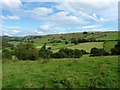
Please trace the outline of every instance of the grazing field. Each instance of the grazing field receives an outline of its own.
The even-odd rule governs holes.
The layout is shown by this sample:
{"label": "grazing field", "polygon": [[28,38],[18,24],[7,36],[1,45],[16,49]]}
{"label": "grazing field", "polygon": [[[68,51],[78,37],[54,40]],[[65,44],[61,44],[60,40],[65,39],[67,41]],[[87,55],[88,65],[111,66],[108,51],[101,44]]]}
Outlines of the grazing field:
{"label": "grazing field", "polygon": [[96,39],[99,40],[117,40],[118,38],[118,32],[107,32],[105,36],[98,38]]}
{"label": "grazing field", "polygon": [[107,41],[104,43],[104,47],[105,51],[110,52],[112,48],[114,48],[116,43],[118,42],[116,41]]}
{"label": "grazing field", "polygon": [[[3,50],[4,51],[0,50],[5,53],[2,55],[10,59],[3,59],[2,70],[2,77],[0,80],[2,79],[2,87],[5,88],[118,88],[118,56],[112,56],[112,54],[108,54],[108,56],[102,56],[90,57],[90,55],[94,53],[90,52],[93,47],[104,49],[105,51],[110,53],[110,50],[115,47],[116,43],[117,43],[116,39],[118,39],[118,33],[116,32],[88,32],[87,34],[79,33],[57,34],[41,36],[28,36],[19,38],[15,37],[13,38],[16,40],[11,41],[13,37],[9,37],[5,36],[3,41],[7,40],[8,44],[7,42],[4,47]],[[19,57],[16,55],[21,55],[21,58],[22,57],[26,58],[23,56],[28,56],[26,60],[22,61],[20,57],[19,59],[21,60],[16,59]],[[80,53],[82,49],[90,53],[88,54]],[[69,48],[65,50],[67,51],[58,52],[62,48]],[[83,56],[79,58],[73,58],[74,55],[79,55]],[[44,59],[41,59],[44,55],[48,56],[51,55],[47,60],[45,56]],[[91,40],[89,41],[83,41],[78,43],[78,40]],[[19,50],[20,54],[15,54],[17,50]],[[19,44],[19,43],[23,43],[23,45],[21,44],[17,47],[15,46]],[[75,51],[75,50],[69,51],[72,49],[80,49]],[[72,57],[67,58],[69,57],[66,55],[72,55]],[[55,58],[55,54],[59,56],[59,57]],[[7,57],[7,55],[10,56],[11,54],[11,58]],[[60,57],[63,56],[62,57],[61,59],[56,59]],[[100,51],[96,53],[102,53]],[[72,41],[74,39],[74,44]],[[28,58],[30,56],[29,60],[27,60]],[[76,44],[75,42],[76,40],[77,42]],[[20,45],[22,45],[22,47],[20,47]],[[51,52],[49,51],[53,51],[53,53]],[[56,41],[61,41],[59,42]],[[13,48],[12,46],[13,43]],[[32,48],[30,49],[27,48]],[[6,50],[9,49],[8,51]],[[35,59],[33,58],[36,57]]]}
{"label": "grazing field", "polygon": [[80,43],[80,44],[68,47],[69,48],[74,49],[78,49],[82,50],[82,49],[88,52],[90,52],[91,48],[95,48],[93,47],[99,48],[103,48],[103,42],[88,42],[86,43]]}
{"label": "grazing field", "polygon": [[54,59],[46,60],[28,61],[11,60],[5,61],[3,63],[3,70],[2,75],[3,75],[2,79],[3,83],[3,88],[77,88],[90,87],[109,88],[117,88],[118,86],[118,56],[111,56],[93,57],[83,56],[82,58],[74,59]]}

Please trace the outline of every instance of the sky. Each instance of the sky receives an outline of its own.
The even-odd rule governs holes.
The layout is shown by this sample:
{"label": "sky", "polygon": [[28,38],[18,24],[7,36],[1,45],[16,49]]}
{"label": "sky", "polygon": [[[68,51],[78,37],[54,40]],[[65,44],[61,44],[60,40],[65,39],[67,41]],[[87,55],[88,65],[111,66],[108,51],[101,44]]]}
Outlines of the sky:
{"label": "sky", "polygon": [[117,31],[118,29],[118,0],[79,0],[75,2],[75,0],[74,1],[70,1],[66,0],[67,1],[60,1],[62,2],[55,0],[52,1],[48,0],[41,1],[39,0],[34,0],[30,2],[23,0],[2,0],[2,2],[0,2],[1,5],[2,3],[2,7],[0,7],[1,13],[2,11],[0,18],[0,31],[1,35],[16,36],[38,35],[57,34],[66,33],[81,32],[86,31],[90,32],[97,31]]}

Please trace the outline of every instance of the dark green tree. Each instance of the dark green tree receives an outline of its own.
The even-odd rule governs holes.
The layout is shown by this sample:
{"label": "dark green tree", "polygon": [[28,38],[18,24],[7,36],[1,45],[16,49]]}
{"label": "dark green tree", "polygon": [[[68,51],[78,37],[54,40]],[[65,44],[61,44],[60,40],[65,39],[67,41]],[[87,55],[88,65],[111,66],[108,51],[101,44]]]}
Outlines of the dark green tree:
{"label": "dark green tree", "polygon": [[38,57],[38,52],[33,44],[29,43],[25,44],[20,43],[22,44],[17,45],[16,49],[15,50],[15,56],[20,60],[36,60]]}
{"label": "dark green tree", "polygon": [[12,59],[12,55],[10,50],[8,49],[3,49],[2,52],[2,59]]}
{"label": "dark green tree", "polygon": [[119,40],[113,49],[111,49],[111,54],[114,55],[120,55],[120,42]]}
{"label": "dark green tree", "polygon": [[105,51],[105,50],[101,48],[101,49],[96,48],[92,48],[90,54],[90,56],[102,56],[109,55],[109,53]]}
{"label": "dark green tree", "polygon": [[38,53],[40,58],[51,58],[53,53],[50,48],[46,48],[46,42],[41,48]]}

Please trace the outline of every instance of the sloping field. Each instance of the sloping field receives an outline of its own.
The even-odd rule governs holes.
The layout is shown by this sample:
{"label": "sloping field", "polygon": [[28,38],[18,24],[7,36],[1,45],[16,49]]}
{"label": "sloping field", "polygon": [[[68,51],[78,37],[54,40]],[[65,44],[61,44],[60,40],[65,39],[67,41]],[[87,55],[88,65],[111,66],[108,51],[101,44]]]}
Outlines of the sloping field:
{"label": "sloping field", "polygon": [[3,69],[2,76],[3,74],[2,80],[3,84],[3,88],[76,88],[91,87],[110,88],[117,88],[118,86],[118,57],[116,56],[97,57],[89,57],[83,56],[83,57],[76,59],[56,59],[46,60],[28,61],[23,61],[11,60],[4,62],[3,63]]}
{"label": "sloping field", "polygon": [[102,47],[106,50],[104,51],[110,52],[112,48],[114,48],[117,42],[118,41],[108,41],[104,43],[104,47]]}
{"label": "sloping field", "polygon": [[68,47],[68,48],[75,49],[80,49],[81,50],[82,49],[88,52],[90,52],[91,48],[95,48],[93,47],[99,48],[103,48],[103,42],[88,42],[86,43],[80,43],[80,44]]}
{"label": "sloping field", "polygon": [[96,39],[99,40],[117,40],[118,38],[118,32],[108,32],[107,31],[106,36],[98,38]]}

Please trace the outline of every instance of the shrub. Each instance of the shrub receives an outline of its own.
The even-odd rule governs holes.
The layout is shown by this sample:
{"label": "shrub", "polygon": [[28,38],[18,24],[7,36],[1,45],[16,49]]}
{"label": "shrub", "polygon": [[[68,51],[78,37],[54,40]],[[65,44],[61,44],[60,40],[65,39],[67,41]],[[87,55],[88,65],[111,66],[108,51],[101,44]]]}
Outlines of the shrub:
{"label": "shrub", "polygon": [[33,44],[27,43],[29,44],[22,44],[22,43],[18,45],[17,46],[15,50],[15,56],[20,60],[36,60],[38,56],[38,52]]}
{"label": "shrub", "polygon": [[113,49],[111,49],[111,54],[114,55],[120,55],[120,42],[119,40]]}
{"label": "shrub", "polygon": [[87,54],[87,52],[86,51],[82,49],[82,51],[81,49],[82,54]]}
{"label": "shrub", "polygon": [[34,44],[34,41],[33,40],[30,42]]}
{"label": "shrub", "polygon": [[47,50],[46,47],[46,42],[41,48],[38,53],[40,58],[51,58],[51,57],[53,53],[54,52],[50,51],[50,46]]}
{"label": "shrub", "polygon": [[80,58],[82,55],[82,51],[77,49],[75,49],[74,52],[74,58]]}
{"label": "shrub", "polygon": [[76,46],[78,44],[78,40],[76,38],[72,38],[71,41],[72,44],[73,42]]}
{"label": "shrub", "polygon": [[90,56],[103,56],[108,55],[110,54],[103,49],[93,48],[91,50]]}
{"label": "shrub", "polygon": [[53,52],[48,49],[40,49],[38,55],[39,53],[39,57],[42,58],[51,58],[51,57],[53,53]]}
{"label": "shrub", "polygon": [[5,41],[2,41],[2,48],[5,48],[14,49],[14,45]]}
{"label": "shrub", "polygon": [[53,48],[49,47],[47,48],[50,50]]}
{"label": "shrub", "polygon": [[65,40],[65,44],[68,44],[70,42],[66,41]]}
{"label": "shrub", "polygon": [[63,53],[67,56],[64,58],[72,58],[74,53],[75,52],[71,49],[65,48],[63,48],[58,51],[61,53]]}
{"label": "shrub", "polygon": [[63,41],[59,40],[54,40],[50,41],[50,43],[61,43]]}
{"label": "shrub", "polygon": [[52,55],[53,58],[79,58],[83,55],[82,54],[81,50],[76,49],[74,50],[66,48],[63,48],[61,49],[57,52]]}
{"label": "shrub", "polygon": [[88,32],[84,31],[83,34],[88,34]]}
{"label": "shrub", "polygon": [[8,49],[3,49],[2,52],[2,59],[12,59],[12,55],[10,50]]}
{"label": "shrub", "polygon": [[53,53],[52,56],[54,58],[66,58],[68,56],[63,52],[55,52],[57,53]]}

